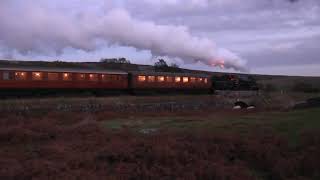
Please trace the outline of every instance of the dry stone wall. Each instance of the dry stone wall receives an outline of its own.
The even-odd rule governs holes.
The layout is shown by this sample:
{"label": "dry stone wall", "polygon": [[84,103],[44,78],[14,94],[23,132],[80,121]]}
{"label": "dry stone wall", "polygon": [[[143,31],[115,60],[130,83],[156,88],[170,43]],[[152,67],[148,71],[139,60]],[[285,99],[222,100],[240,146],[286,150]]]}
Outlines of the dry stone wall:
{"label": "dry stone wall", "polygon": [[[36,100],[38,99],[24,100],[7,100],[0,102],[0,112],[10,112],[14,113],[19,112],[50,111],[77,112],[97,112],[106,111],[123,113],[126,112],[174,112],[194,110],[219,109],[231,109],[236,101],[238,100],[238,97],[222,95],[211,95],[199,96],[193,95],[195,96],[189,96],[175,97],[171,96],[157,97],[140,97],[136,98],[128,97],[106,98],[94,98],[58,99],[44,99]],[[249,101],[247,97],[242,100]]]}

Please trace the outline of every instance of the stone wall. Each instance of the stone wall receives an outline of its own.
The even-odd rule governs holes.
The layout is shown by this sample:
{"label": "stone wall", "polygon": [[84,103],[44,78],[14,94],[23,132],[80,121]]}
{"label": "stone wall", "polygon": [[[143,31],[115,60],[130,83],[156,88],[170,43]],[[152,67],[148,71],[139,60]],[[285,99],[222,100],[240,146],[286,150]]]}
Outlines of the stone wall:
{"label": "stone wall", "polygon": [[136,99],[121,97],[108,99],[110,98],[87,98],[65,99],[51,99],[35,100],[37,99],[29,100],[8,100],[0,102],[0,112],[10,112],[14,113],[18,112],[51,111],[78,112],[95,112],[106,111],[123,113],[126,112],[175,112],[192,110],[215,109],[231,109],[235,102],[234,98],[215,95],[198,96],[194,95],[195,96],[176,97],[161,97],[156,99],[152,97],[140,97]]}

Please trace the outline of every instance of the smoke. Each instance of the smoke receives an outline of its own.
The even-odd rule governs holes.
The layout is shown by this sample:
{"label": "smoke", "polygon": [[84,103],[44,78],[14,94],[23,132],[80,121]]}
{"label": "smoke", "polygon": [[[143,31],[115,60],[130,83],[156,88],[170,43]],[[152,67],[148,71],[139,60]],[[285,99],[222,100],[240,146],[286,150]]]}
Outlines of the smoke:
{"label": "smoke", "polygon": [[201,62],[211,66],[222,66],[242,71],[246,70],[245,65],[245,61],[233,53],[225,49],[218,47],[211,39],[197,37],[192,35],[187,27],[183,26],[163,25],[156,24],[151,21],[143,21],[135,19],[124,9],[112,9],[105,13],[89,12],[80,12],[64,13],[56,9],[51,8],[45,4],[31,5],[26,4],[22,5],[14,1],[9,1],[3,0],[0,4],[0,45],[22,54],[33,53],[46,54],[50,53],[61,54],[65,48],[69,47],[86,51],[93,51],[101,47],[106,43],[109,45],[117,45],[133,47],[139,50],[150,50],[153,56],[164,56],[181,59],[187,63]]}

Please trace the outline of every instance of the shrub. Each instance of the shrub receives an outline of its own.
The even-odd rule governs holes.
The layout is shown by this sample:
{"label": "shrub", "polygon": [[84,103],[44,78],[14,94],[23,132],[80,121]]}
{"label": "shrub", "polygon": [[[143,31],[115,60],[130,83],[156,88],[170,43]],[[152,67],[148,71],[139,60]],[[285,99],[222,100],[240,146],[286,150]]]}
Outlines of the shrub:
{"label": "shrub", "polygon": [[313,85],[308,83],[302,82],[297,82],[299,83],[295,83],[292,88],[292,91],[299,92],[309,93],[313,93],[320,92],[320,89],[318,89],[314,87],[313,86]]}

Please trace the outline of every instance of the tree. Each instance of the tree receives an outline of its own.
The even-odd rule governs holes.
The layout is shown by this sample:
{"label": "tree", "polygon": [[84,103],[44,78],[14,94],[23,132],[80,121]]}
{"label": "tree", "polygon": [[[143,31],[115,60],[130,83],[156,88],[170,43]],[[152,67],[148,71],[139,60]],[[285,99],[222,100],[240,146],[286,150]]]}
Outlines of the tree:
{"label": "tree", "polygon": [[159,59],[157,63],[156,61],[155,65],[154,63],[155,71],[166,72],[182,72],[182,68],[181,70],[178,65],[173,63],[172,65],[171,63],[170,67],[164,59]]}
{"label": "tree", "polygon": [[164,59],[159,59],[158,62],[157,62],[153,65],[157,68],[165,68],[169,67]]}
{"label": "tree", "polygon": [[126,64],[130,64],[131,62],[125,58],[121,57],[123,58],[119,58],[118,61],[118,63]]}
{"label": "tree", "polygon": [[124,64],[131,64],[131,62],[125,58],[121,57],[123,58],[102,58],[100,61],[100,62],[105,63],[109,63]]}

